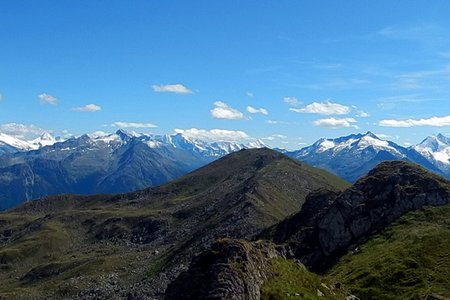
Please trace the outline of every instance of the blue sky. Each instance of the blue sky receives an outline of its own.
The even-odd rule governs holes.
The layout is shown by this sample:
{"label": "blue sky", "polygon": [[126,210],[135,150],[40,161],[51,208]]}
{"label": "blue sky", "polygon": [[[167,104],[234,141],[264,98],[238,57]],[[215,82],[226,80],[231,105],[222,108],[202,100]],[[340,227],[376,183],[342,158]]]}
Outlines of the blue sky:
{"label": "blue sky", "polygon": [[438,133],[450,134],[450,7],[447,1],[140,1],[22,1],[0,1],[0,125],[0,130],[8,128],[10,133],[15,128],[10,123],[24,124],[18,127],[18,134],[33,134],[45,129],[60,135],[102,131],[114,131],[119,127],[140,132],[163,133],[184,132],[222,138],[214,129],[228,130],[227,138],[236,134],[236,139],[262,138],[268,145],[297,149],[322,137],[335,137],[357,132],[371,131],[404,145],[420,142],[425,136]]}

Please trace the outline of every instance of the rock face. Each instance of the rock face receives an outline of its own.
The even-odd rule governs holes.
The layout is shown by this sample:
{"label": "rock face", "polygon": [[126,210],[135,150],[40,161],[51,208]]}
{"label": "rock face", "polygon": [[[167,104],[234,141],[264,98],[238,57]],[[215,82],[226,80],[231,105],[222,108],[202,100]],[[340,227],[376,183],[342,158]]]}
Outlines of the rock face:
{"label": "rock face", "polygon": [[428,172],[421,167],[404,162],[393,161],[382,163],[357,182],[350,188],[338,195],[334,192],[324,192],[311,194],[304,205],[302,211],[278,225],[275,231],[274,240],[279,243],[289,243],[288,249],[292,251],[292,255],[314,270],[320,270],[327,267],[335,259],[347,251],[351,246],[356,245],[366,240],[374,233],[382,229],[407,212],[419,209],[427,205],[436,206],[450,204],[450,186],[448,181]]}
{"label": "rock face", "polygon": [[184,272],[173,282],[169,286],[166,292],[166,300],[193,299],[213,299],[254,300],[260,299],[260,287],[265,280],[271,275],[268,267],[270,259],[280,256],[279,252],[275,248],[274,244],[267,242],[253,242],[251,243],[240,240],[226,239],[222,239],[213,244],[211,248],[195,258],[191,264],[189,270]]}
{"label": "rock face", "polygon": [[345,252],[368,239],[375,233],[381,230],[406,213],[430,205],[436,206],[450,204],[450,182],[415,165],[399,161],[382,162],[367,175],[345,191],[340,193],[323,189],[310,193],[302,207],[301,211],[262,233],[258,238],[272,239],[277,245],[266,242],[245,243],[234,240],[215,244],[213,248],[203,253],[194,260],[189,269],[170,285],[167,291],[167,299],[259,299],[261,285],[270,274],[267,270],[268,258],[279,256],[298,260],[314,271],[320,271],[325,269]]}

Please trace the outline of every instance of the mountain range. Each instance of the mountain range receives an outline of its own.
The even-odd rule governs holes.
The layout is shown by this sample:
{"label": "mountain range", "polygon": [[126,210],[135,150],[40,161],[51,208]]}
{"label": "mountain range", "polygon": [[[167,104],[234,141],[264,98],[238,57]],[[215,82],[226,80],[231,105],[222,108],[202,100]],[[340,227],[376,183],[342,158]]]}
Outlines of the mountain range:
{"label": "mountain range", "polygon": [[160,185],[196,169],[231,152],[246,148],[263,147],[263,143],[257,140],[247,144],[242,144],[227,142],[209,142],[191,139],[180,134],[156,136],[152,135],[139,135],[119,130],[115,133],[100,135],[85,135],[59,142],[49,134],[45,134],[40,138],[29,142],[25,142],[5,135],[1,136],[3,153],[0,157],[0,209],[8,208],[25,201],[47,195],[66,193],[88,194],[128,192],[147,187]]}
{"label": "mountain range", "polygon": [[[416,163],[423,166],[433,172],[446,176],[450,176],[450,155],[445,159],[440,153],[450,150],[450,139],[446,139],[441,135],[426,138],[423,142],[413,147],[405,148],[393,142],[381,139],[371,132],[365,134],[355,134],[334,139],[328,139],[324,138],[319,140],[312,145],[301,149],[297,151],[286,152],[286,154],[297,159],[318,167],[323,168],[351,182],[355,182],[360,177],[372,169],[382,161],[391,160],[402,160]],[[436,147],[429,147],[430,144],[439,146]],[[437,156],[441,160],[436,160]]]}
{"label": "mountain range", "polygon": [[447,299],[450,295],[450,258],[448,251],[450,244],[450,181],[419,166],[405,161],[382,162],[352,185],[325,170],[319,169],[270,149],[241,149],[164,185],[123,194],[82,196],[76,195],[49,196],[28,202],[0,214],[0,294],[3,299],[289,299]]}
{"label": "mountain range", "polygon": [[226,236],[234,238],[250,239],[256,236],[263,230],[278,223],[299,210],[309,193],[317,189],[342,190],[349,186],[347,182],[327,172],[302,163],[269,149],[249,149],[230,154],[191,173],[164,185],[125,194],[85,196],[67,195],[47,197],[32,201],[0,215],[0,295],[8,299],[26,298],[35,299],[148,299],[160,298],[166,287],[180,272],[185,270],[193,257],[213,243],[217,238]]}
{"label": "mountain range", "polygon": [[[45,133],[39,138],[28,141],[0,133],[0,209],[6,209],[23,202],[43,196],[64,193],[89,194],[126,192],[162,184],[186,174],[229,153],[247,148],[269,147],[259,140],[254,140],[246,144],[230,142],[217,142],[191,138],[182,134],[166,135],[154,135],[138,134],[119,130],[111,134],[88,134],[64,140]],[[322,138],[310,146],[294,151],[276,150],[296,159],[331,172],[350,182],[354,182],[382,161],[389,160],[402,160],[416,163],[437,174],[450,177],[450,139],[441,134],[428,137],[419,144],[411,147],[403,147],[393,142],[381,139],[371,132],[332,139]]]}

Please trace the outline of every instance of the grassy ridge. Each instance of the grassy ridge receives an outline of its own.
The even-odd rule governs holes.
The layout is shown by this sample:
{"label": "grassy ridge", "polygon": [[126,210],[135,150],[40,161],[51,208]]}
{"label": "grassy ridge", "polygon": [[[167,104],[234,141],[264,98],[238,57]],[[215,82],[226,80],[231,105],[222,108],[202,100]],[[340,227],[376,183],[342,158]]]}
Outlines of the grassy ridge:
{"label": "grassy ridge", "polygon": [[266,300],[279,300],[291,298],[298,299],[316,300],[317,299],[346,299],[344,290],[335,289],[330,279],[310,272],[302,265],[297,263],[292,260],[287,260],[282,258],[272,259],[271,271],[273,275],[261,288],[261,299]]}
{"label": "grassy ridge", "polygon": [[179,266],[188,264],[193,256],[219,237],[234,236],[241,238],[250,238],[261,230],[278,222],[299,210],[307,194],[312,190],[319,188],[341,189],[349,184],[324,171],[307,166],[269,149],[254,149],[231,154],[177,180],[159,187],[120,195],[95,195],[89,196],[61,195],[30,202],[12,211],[0,213],[0,296],[6,299],[27,299],[77,297],[80,291],[98,291],[105,298],[142,290],[146,293],[158,293],[164,291],[164,284],[177,274]]}
{"label": "grassy ridge", "polygon": [[423,299],[427,295],[433,294],[445,297],[450,297],[450,206],[431,207],[407,214],[359,248],[355,254],[346,254],[329,273],[330,277],[345,284],[353,293],[363,299]]}
{"label": "grassy ridge", "polygon": [[[301,265],[291,260],[277,259],[273,261],[272,269],[273,275],[262,287],[262,299],[286,299],[290,298],[315,299],[345,299],[346,295],[351,294],[355,295],[361,299],[424,299],[429,294],[440,298],[437,299],[450,299],[450,205],[439,207],[430,207],[405,215],[382,232],[374,236],[370,240],[342,258],[327,274],[320,275],[309,272]],[[334,290],[330,287],[339,282],[343,287],[339,290]],[[323,293],[323,297],[318,296],[318,290]]]}

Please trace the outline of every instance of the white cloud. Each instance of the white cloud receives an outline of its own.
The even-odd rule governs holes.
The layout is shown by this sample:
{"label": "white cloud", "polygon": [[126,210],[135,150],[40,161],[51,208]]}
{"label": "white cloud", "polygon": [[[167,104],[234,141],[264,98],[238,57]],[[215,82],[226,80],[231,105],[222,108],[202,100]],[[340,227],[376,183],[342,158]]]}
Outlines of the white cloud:
{"label": "white cloud", "polygon": [[286,125],[293,124],[295,123],[289,122],[278,120],[266,120],[265,123],[272,125]]}
{"label": "white cloud", "polygon": [[287,138],[287,136],[280,134],[274,134],[271,136],[278,138],[283,139]]}
{"label": "white cloud", "polygon": [[229,130],[221,129],[213,129],[209,130],[203,129],[192,128],[188,129],[174,129],[175,133],[179,133],[191,138],[198,139],[206,141],[219,141],[238,142],[247,141],[252,139],[248,134],[242,131]]}
{"label": "white cloud", "polygon": [[295,106],[301,105],[301,101],[300,101],[295,97],[287,96],[283,98],[283,101],[290,106],[296,107]]}
{"label": "white cloud", "polygon": [[151,123],[133,122],[125,122],[119,121],[113,123],[112,126],[122,128],[154,128],[159,127],[156,125]]}
{"label": "white cloud", "polygon": [[152,85],[153,90],[156,92],[167,92],[179,94],[188,94],[193,93],[191,90],[182,84],[169,84],[165,85]]}
{"label": "white cloud", "polygon": [[254,114],[260,113],[264,115],[268,115],[268,111],[264,108],[255,108],[251,106],[247,106],[246,111],[247,109],[247,112]]}
{"label": "white cloud", "polygon": [[96,112],[101,110],[101,107],[95,104],[87,104],[87,105],[79,107],[72,108],[73,111],[82,112]]}
{"label": "white cloud", "polygon": [[42,93],[38,95],[39,100],[41,104],[44,104],[57,105],[59,101],[57,98],[49,94],[45,93]]}
{"label": "white cloud", "polygon": [[344,115],[350,113],[351,109],[350,107],[336,103],[333,103],[329,101],[325,101],[327,102],[314,102],[305,106],[304,108],[290,108],[289,110],[294,112],[303,113],[309,113],[325,115]]}
{"label": "white cloud", "polygon": [[246,92],[246,95],[251,98],[253,98],[254,97],[254,93],[252,92]]}
{"label": "white cloud", "polygon": [[213,103],[215,107],[210,111],[212,116],[217,119],[243,119],[244,117],[243,113],[238,110],[233,108],[229,106],[225,103],[221,101],[217,101]]}
{"label": "white cloud", "polygon": [[366,112],[362,111],[357,111],[357,112],[356,116],[361,118],[365,118],[370,117],[370,114]]}
{"label": "white cloud", "polygon": [[103,137],[108,135],[110,134],[104,131],[98,130],[99,131],[95,131],[89,134],[90,136],[97,137]]}
{"label": "white cloud", "polygon": [[325,119],[320,119],[313,122],[313,125],[316,126],[332,128],[349,128],[347,127],[359,128],[353,124],[358,122],[353,118],[327,118]]}
{"label": "white cloud", "polygon": [[51,131],[44,129],[32,124],[9,123],[5,123],[7,124],[1,124],[0,127],[0,132],[3,133],[22,139],[32,139],[36,138],[40,136],[44,133],[47,132],[51,132]]}
{"label": "white cloud", "polygon": [[417,119],[407,119],[403,120],[389,119],[381,120],[378,124],[379,126],[388,127],[403,127],[426,126],[430,126],[437,127],[450,126],[450,115],[442,117],[436,117]]}
{"label": "white cloud", "polygon": [[287,137],[287,136],[280,134],[273,134],[267,137],[262,138],[262,139],[267,140],[268,140],[272,141],[276,139],[286,139]]}
{"label": "white cloud", "polygon": [[65,129],[61,131],[61,134],[62,138],[67,139],[74,137],[74,133],[73,135],[69,130]]}
{"label": "white cloud", "polygon": [[393,139],[398,140],[399,138],[399,136],[398,135],[394,136],[386,134],[380,133],[375,133],[376,136],[382,139],[387,140],[395,140]]}

